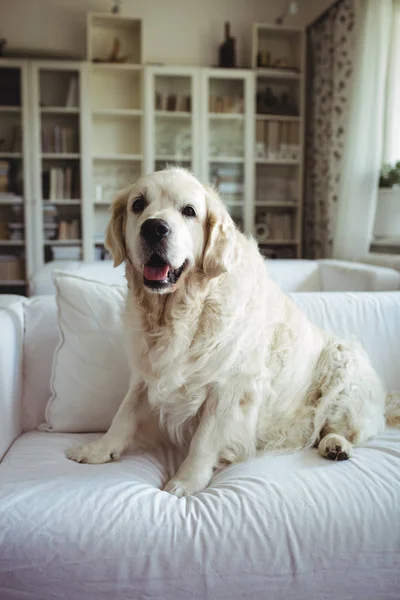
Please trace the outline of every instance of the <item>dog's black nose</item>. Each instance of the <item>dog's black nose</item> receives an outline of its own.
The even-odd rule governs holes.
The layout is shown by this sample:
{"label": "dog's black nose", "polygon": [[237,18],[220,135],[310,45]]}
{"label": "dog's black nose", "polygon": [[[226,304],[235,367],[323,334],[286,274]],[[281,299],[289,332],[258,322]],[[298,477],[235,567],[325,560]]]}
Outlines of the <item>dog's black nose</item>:
{"label": "dog's black nose", "polygon": [[164,238],[168,236],[170,232],[170,228],[167,222],[161,219],[147,219],[142,225],[141,230],[141,234],[145,240],[151,243],[155,243],[160,241]]}

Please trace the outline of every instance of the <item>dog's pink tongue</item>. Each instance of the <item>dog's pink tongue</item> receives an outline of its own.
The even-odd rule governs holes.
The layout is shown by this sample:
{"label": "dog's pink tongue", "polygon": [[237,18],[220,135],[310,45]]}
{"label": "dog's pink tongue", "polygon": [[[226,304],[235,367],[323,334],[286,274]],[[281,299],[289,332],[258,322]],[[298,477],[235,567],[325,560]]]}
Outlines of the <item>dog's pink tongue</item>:
{"label": "dog's pink tongue", "polygon": [[168,275],[169,269],[169,265],[155,267],[146,265],[144,268],[144,276],[147,280],[154,281],[158,281],[166,279]]}

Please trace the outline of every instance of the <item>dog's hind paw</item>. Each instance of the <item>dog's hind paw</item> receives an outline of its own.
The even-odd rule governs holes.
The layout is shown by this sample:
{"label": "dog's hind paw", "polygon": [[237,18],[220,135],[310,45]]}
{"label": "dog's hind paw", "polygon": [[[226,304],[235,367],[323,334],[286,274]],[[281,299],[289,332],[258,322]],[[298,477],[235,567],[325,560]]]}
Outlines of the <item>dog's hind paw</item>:
{"label": "dog's hind paw", "polygon": [[337,434],[332,433],[327,435],[323,438],[319,444],[318,449],[319,454],[324,458],[334,461],[341,461],[349,459],[352,455],[352,445],[344,437]]}

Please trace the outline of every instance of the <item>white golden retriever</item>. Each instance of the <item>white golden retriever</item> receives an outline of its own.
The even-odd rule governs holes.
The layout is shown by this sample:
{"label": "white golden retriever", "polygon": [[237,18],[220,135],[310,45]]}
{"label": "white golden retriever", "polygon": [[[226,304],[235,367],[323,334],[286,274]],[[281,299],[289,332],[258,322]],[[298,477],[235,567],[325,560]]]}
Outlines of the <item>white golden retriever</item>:
{"label": "white golden retriever", "polygon": [[126,306],[126,328],[130,341],[132,377],[130,387],[107,433],[97,441],[68,451],[68,457],[78,462],[101,463],[117,459],[133,440],[152,443],[168,440],[187,449],[187,455],[176,474],[165,486],[165,490],[180,497],[198,492],[207,486],[216,467],[222,463],[240,461],[263,451],[286,451],[317,445],[321,457],[343,461],[351,456],[353,445],[363,443],[385,427],[385,392],[364,351],[357,344],[339,340],[314,326],[268,277],[264,260],[259,254],[256,243],[238,231],[215,191],[204,187],[189,173],[172,167],[143,178],[114,200],[106,242],[117,265],[125,261],[129,289]]}

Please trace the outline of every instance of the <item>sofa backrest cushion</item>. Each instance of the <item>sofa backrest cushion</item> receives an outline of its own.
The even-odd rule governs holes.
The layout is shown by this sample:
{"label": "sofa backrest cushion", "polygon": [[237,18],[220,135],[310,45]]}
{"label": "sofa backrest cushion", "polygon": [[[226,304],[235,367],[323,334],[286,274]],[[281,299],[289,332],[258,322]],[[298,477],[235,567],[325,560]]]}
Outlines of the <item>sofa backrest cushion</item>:
{"label": "sofa backrest cushion", "polygon": [[49,294],[55,294],[55,288],[52,276],[53,272],[58,271],[63,271],[67,273],[74,274],[80,277],[113,285],[126,285],[125,272],[125,266],[122,264],[115,269],[111,260],[106,260],[102,261],[52,261],[46,264],[30,278],[30,296]]}
{"label": "sofa backrest cushion", "polygon": [[[362,293],[319,293],[295,293],[290,295],[299,307],[316,325],[345,339],[355,338],[362,344],[369,354],[375,367],[389,389],[400,389],[400,292]],[[51,394],[50,381],[53,355],[59,338],[56,323],[56,303],[54,297],[39,297],[28,301],[24,311],[26,324],[24,357],[23,425],[25,430],[35,428],[44,421],[45,408]],[[109,328],[104,331],[104,336],[111,334]],[[85,343],[84,335],[81,343]],[[106,365],[109,370],[111,365]]]}
{"label": "sofa backrest cushion", "polygon": [[326,331],[330,332],[344,339],[357,339],[368,353],[374,366],[389,390],[400,389],[400,292],[349,293],[332,292],[302,294],[289,294],[299,307],[309,318],[312,322]]}
{"label": "sofa backrest cushion", "polygon": [[280,259],[275,260],[267,260],[265,265],[270,276],[280,288],[285,292],[308,292],[321,290],[321,284],[319,266],[319,262],[312,260]]}
{"label": "sofa backrest cushion", "polygon": [[321,290],[328,292],[359,291],[396,291],[400,290],[400,274],[393,269],[384,267],[367,265],[348,261],[328,260],[319,261],[321,285]]}

